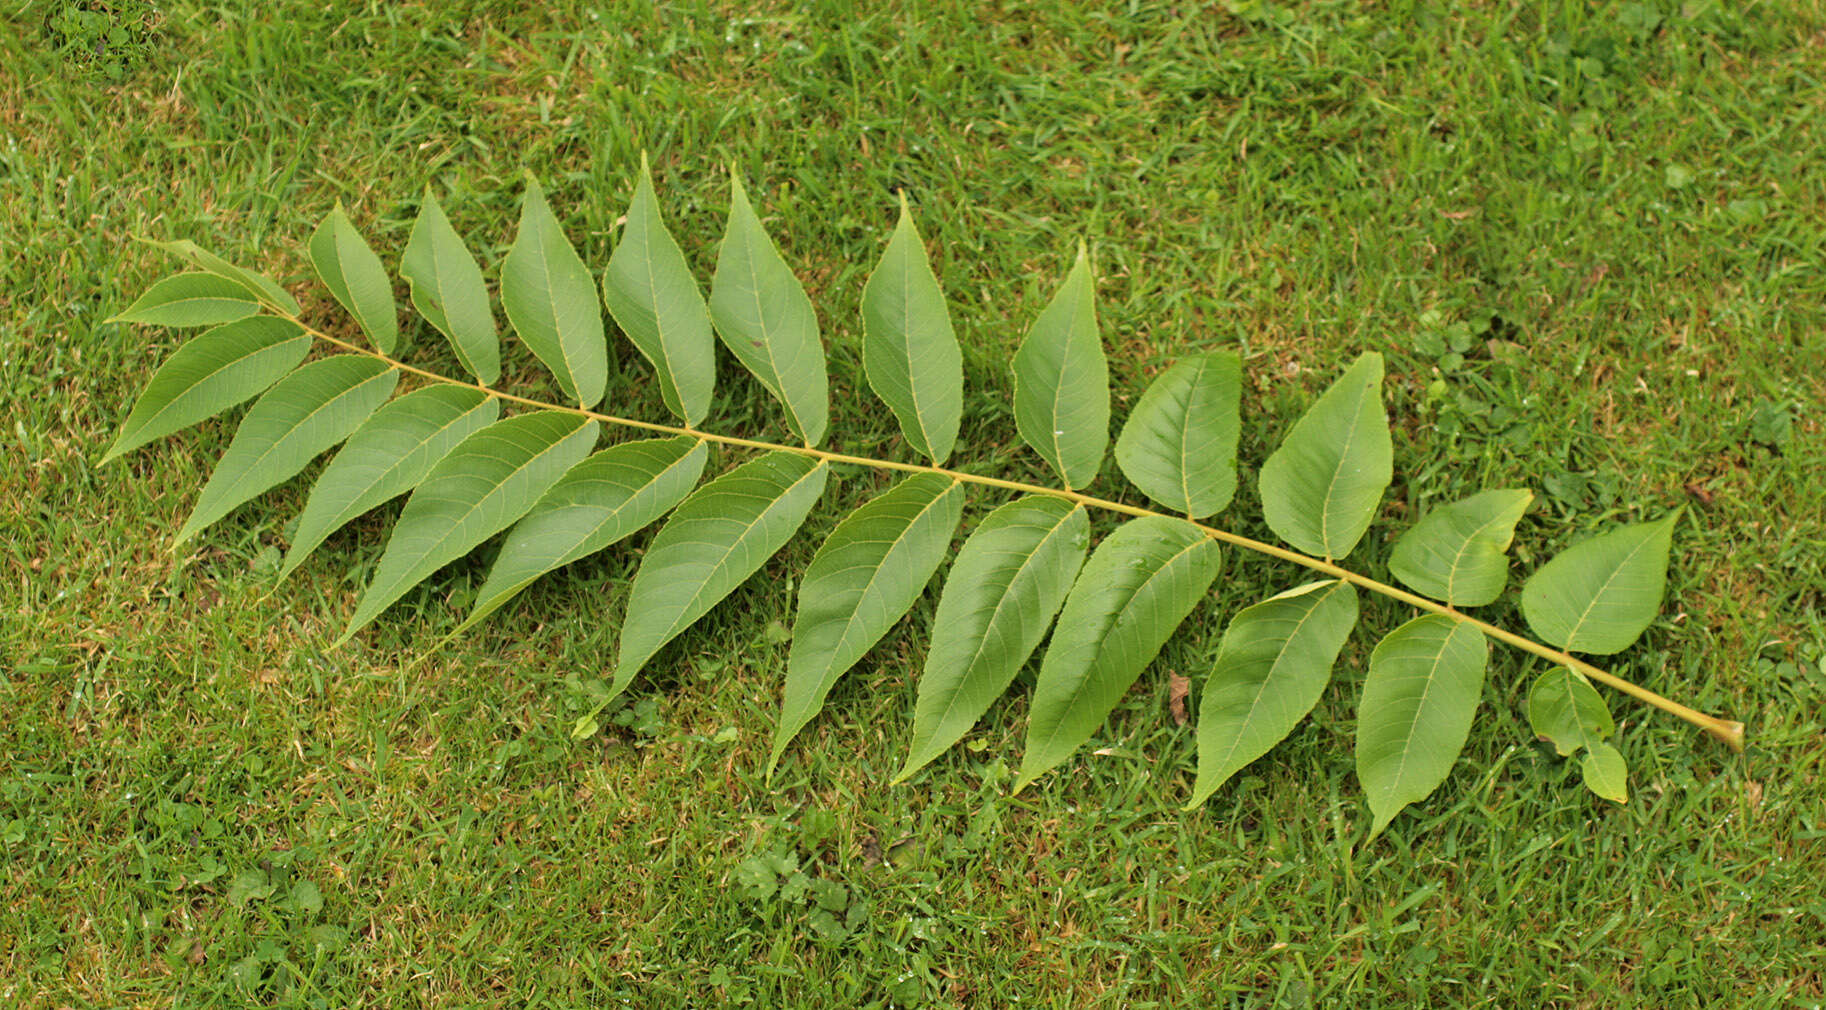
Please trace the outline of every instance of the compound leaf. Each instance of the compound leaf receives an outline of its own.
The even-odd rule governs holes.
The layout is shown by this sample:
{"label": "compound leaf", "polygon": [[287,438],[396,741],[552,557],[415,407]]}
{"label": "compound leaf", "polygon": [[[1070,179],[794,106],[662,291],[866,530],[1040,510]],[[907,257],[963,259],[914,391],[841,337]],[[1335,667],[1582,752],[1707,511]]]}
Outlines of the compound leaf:
{"label": "compound leaf", "polygon": [[1456,606],[1481,606],[1497,600],[1507,581],[1508,560],[1505,553],[1512,541],[1514,528],[1532,500],[1532,492],[1520,489],[1485,491],[1430,511],[1395,544],[1389,568],[1404,584],[1423,594]]}
{"label": "compound leaf", "polygon": [[958,741],[1002,694],[1044,636],[1084,562],[1089,542],[1088,511],[1057,498],[1037,495],[1016,499],[991,512],[964,543],[952,566],[936,609],[927,659],[920,679],[909,757],[894,781],[904,780]]}
{"label": "compound leaf", "polygon": [[433,467],[473,433],[495,422],[499,414],[499,401],[478,390],[436,384],[392,400],[373,413],[352,435],[315,482],[300,519],[281,571],[282,578],[296,568],[329,535],[359,515],[418,486],[429,475]]}
{"label": "compound leaf", "polygon": [[707,307],[683,253],[663,222],[644,153],[639,178],[620,241],[611,257],[603,279],[603,298],[613,319],[656,370],[664,404],[689,427],[696,427],[709,410],[715,384],[715,354]]}
{"label": "compound leaf", "polygon": [[400,275],[407,281],[412,304],[431,325],[448,339],[463,367],[485,385],[496,383],[500,373],[500,353],[496,322],[480,267],[448,219],[433,193],[427,188],[400,262]]}
{"label": "compound leaf", "polygon": [[1374,819],[1371,836],[1378,835],[1405,806],[1425,798],[1446,778],[1465,742],[1480,697],[1489,651],[1482,634],[1468,623],[1432,613],[1410,621],[1389,634],[1374,649],[1361,697],[1356,744],[1356,768]]}
{"label": "compound leaf", "polygon": [[1041,666],[1030,713],[1021,771],[1013,788],[1016,792],[1064,760],[1096,732],[1120,699],[1210,587],[1222,566],[1219,544],[1188,522],[1157,516],[1130,520],[1105,539],[1090,557],[1063,606],[1057,628]]}
{"label": "compound leaf", "polygon": [[941,466],[954,447],[962,412],[963,396],[961,354],[944,297],[902,192],[898,224],[877,266],[865,284],[862,299],[864,367],[870,386],[893,411],[911,447]]}
{"label": "compound leaf", "polygon": [[516,333],[555,376],[562,391],[586,409],[599,403],[605,390],[608,372],[607,347],[595,281],[553,215],[536,180],[528,176],[517,236],[501,266],[501,300]]}
{"label": "compound leaf", "polygon": [[588,454],[598,435],[598,423],[568,412],[542,410],[500,420],[471,434],[438,461],[412,494],[397,521],[373,577],[341,638],[346,640],[422,580],[522,517],[562,476]]}
{"label": "compound leaf", "polygon": [[1258,479],[1265,519],[1276,534],[1302,552],[1334,560],[1346,557],[1360,540],[1375,516],[1378,502],[1392,479],[1392,444],[1379,393],[1384,363],[1379,353],[1363,353],[1293,427],[1280,447],[1265,461]]}
{"label": "compound leaf", "polygon": [[315,271],[334,297],[353,317],[377,348],[384,354],[392,354],[398,342],[397,309],[390,280],[379,258],[365,242],[338,203],[315,231],[309,242],[309,253]]}
{"label": "compound leaf", "polygon": [[1097,327],[1092,276],[1087,252],[1081,243],[1075,264],[1053,299],[1039,315],[1014,356],[1014,411],[1020,436],[1058,472],[1068,488],[1083,488],[1096,478],[1108,441],[1109,395],[1107,364]]}
{"label": "compound leaf", "polygon": [[958,480],[938,474],[916,474],[860,507],[836,527],[813,558],[801,582],[798,612],[793,626],[782,710],[769,759],[770,771],[793,736],[817,714],[834,683],[869,651],[910,609],[944,559],[962,514],[964,491]]}
{"label": "compound leaf", "polygon": [[809,446],[816,446],[824,437],[828,419],[828,380],[815,310],[801,285],[779,253],[750,204],[739,179],[732,174],[731,207],[712,282],[708,306],[715,331],[732,353],[786,408],[789,427]]}
{"label": "compound leaf", "polygon": [[1569,548],[1542,566],[1522,587],[1521,608],[1535,634],[1558,648],[1594,654],[1613,654],[1630,646],[1654,620],[1663,598],[1673,526],[1681,511],[1677,510],[1658,521],[1629,525],[1593,537]]}
{"label": "compound leaf", "polygon": [[211,273],[189,272],[175,275],[158,281],[125,310],[107,321],[178,327],[212,326],[244,319],[258,312],[259,307],[242,284]]}
{"label": "compound leaf", "polygon": [[175,539],[180,544],[241,504],[297,474],[316,456],[345,439],[392,394],[400,373],[380,360],[360,355],[338,355],[306,364],[276,383],[250,409],[200,495],[192,513]]}
{"label": "compound leaf", "polygon": [[1236,486],[1236,451],[1240,430],[1241,360],[1232,352],[1211,352],[1173,364],[1149,385],[1125,424],[1116,443],[1116,459],[1126,477],[1153,500],[1194,520],[1218,513],[1231,502]]}
{"label": "compound leaf", "polygon": [[705,443],[688,437],[631,441],[599,451],[572,468],[543,496],[508,535],[469,614],[457,631],[466,629],[494,612],[542,575],[608,547],[658,520],[685,498],[697,484],[709,453]]}
{"label": "compound leaf", "polygon": [[301,310],[299,303],[277,283],[261,274],[238,266],[188,240],[165,241],[141,239],[145,242],[178,257],[197,269],[237,283],[257,301],[262,301],[288,315],[297,316]]}
{"label": "compound leaf", "polygon": [[680,505],[654,539],[634,579],[622,631],[618,663],[609,698],[619,694],[654,654],[744,582],[791,538],[822,494],[830,466],[826,462],[788,451],[775,451],[739,466],[696,491]]}
{"label": "compound leaf", "polygon": [[114,444],[101,459],[103,463],[148,442],[180,430],[261,393],[299,365],[308,353],[311,341],[295,323],[272,316],[255,316],[212,328],[186,342],[159,368],[135,402]]}
{"label": "compound leaf", "polygon": [[1189,809],[1197,807],[1239,770],[1269,751],[1303,720],[1322,695],[1339,652],[1359,618],[1355,588],[1341,579],[1306,584],[1238,612],[1225,632],[1211,674],[1204,685],[1198,722],[1198,774]]}

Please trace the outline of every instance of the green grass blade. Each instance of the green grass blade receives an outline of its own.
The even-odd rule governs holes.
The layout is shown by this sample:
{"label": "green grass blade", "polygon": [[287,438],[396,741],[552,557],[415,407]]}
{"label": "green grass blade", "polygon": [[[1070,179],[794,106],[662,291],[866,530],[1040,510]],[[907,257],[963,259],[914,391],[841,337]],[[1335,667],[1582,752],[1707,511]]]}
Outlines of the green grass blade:
{"label": "green grass blade", "polygon": [[1116,443],[1116,459],[1125,476],[1155,502],[1196,520],[1212,515],[1229,505],[1236,488],[1236,452],[1240,431],[1241,359],[1233,352],[1213,352],[1175,363],[1150,384],[1124,426]]}
{"label": "green grass blade", "polygon": [[1008,687],[1046,633],[1086,558],[1089,533],[1088,511],[1056,498],[1029,496],[1012,501],[989,513],[965,542],[951,567],[935,614],[927,658],[919,684],[908,758],[894,781],[902,781],[940,755],[964,735]]}
{"label": "green grass blade", "polygon": [[1496,601],[1507,583],[1508,560],[1506,553],[1512,541],[1514,528],[1532,501],[1532,493],[1519,488],[1482,491],[1463,500],[1431,510],[1399,539],[1390,560],[1390,572],[1415,591],[1455,606],[1481,606]]}
{"label": "green grass blade", "polygon": [[595,282],[553,215],[536,180],[528,176],[517,237],[502,264],[500,285],[503,308],[518,335],[555,377],[562,391],[586,409],[599,403],[605,390],[608,372],[607,346]]}
{"label": "green grass blade", "polygon": [[733,354],[785,407],[789,426],[808,445],[815,446],[823,439],[828,423],[828,378],[815,310],[798,279],[784,261],[751,206],[739,179],[732,174],[731,208],[712,283],[708,307],[716,333]]}
{"label": "green grass blade", "polygon": [[392,354],[398,344],[397,308],[390,279],[380,259],[366,244],[339,202],[320,224],[309,241],[309,253],[313,268],[334,297],[355,319],[362,330],[383,354]]}
{"label": "green grass blade", "polygon": [[1560,553],[1534,573],[1524,585],[1520,604],[1530,627],[1542,639],[1562,649],[1600,655],[1613,654],[1629,647],[1647,628],[1658,612],[1664,593],[1673,526],[1681,512],[1677,510],[1658,521],[1629,525],[1592,537]]}
{"label": "green grass blade", "polygon": [[793,626],[782,708],[768,763],[770,772],[794,735],[819,713],[832,686],[910,610],[946,555],[962,515],[965,491],[957,480],[938,474],[915,474],[859,508],[839,524],[814,556],[801,582],[798,611]]}
{"label": "green grass blade", "polygon": [[1098,330],[1094,299],[1094,283],[1086,250],[1080,245],[1078,256],[1062,286],[1035,321],[1013,358],[1015,416],[1021,437],[1057,471],[1069,489],[1084,488],[1096,478],[1108,443],[1109,391],[1107,363]]}
{"label": "green grass blade", "polygon": [[1128,521],[1103,541],[1084,566],[1060,613],[1059,623],[1041,667],[1032,702],[1021,769],[1013,788],[1017,792],[1065,759],[1093,735],[1126,692],[1208,590],[1222,568],[1219,544],[1189,523],[1156,515]]}
{"label": "green grass blade", "polygon": [[619,695],[658,650],[710,610],[762,566],[796,532],[824,490],[829,464],[794,453],[776,451],[751,461],[710,482],[685,500],[655,537],[635,577],[622,630],[619,658],[610,696]]}
{"label": "green grass blade", "polygon": [[299,303],[276,282],[260,274],[229,262],[188,240],[165,241],[141,239],[147,243],[176,256],[197,269],[234,282],[258,300],[262,300],[288,315],[297,316],[301,310]]}
{"label": "green grass blade", "polygon": [[438,462],[473,433],[495,422],[499,414],[499,401],[476,390],[440,385],[420,389],[384,404],[355,431],[316,481],[301,515],[279,577],[291,573],[329,535],[359,515],[420,485]]}
{"label": "green grass blade", "polygon": [[941,466],[954,448],[964,404],[961,353],[945,300],[902,192],[898,224],[876,268],[866,282],[862,295],[863,355],[866,377],[871,387],[894,412],[911,447]]}
{"label": "green grass blade", "polygon": [[400,262],[399,273],[407,281],[411,302],[430,324],[447,338],[464,368],[484,385],[493,385],[500,375],[500,351],[496,323],[484,277],[472,254],[447,218],[435,196],[427,189]]}
{"label": "green grass blade", "polygon": [[715,352],[707,306],[680,247],[664,224],[644,155],[640,175],[621,237],[603,277],[603,299],[616,323],[655,368],[665,405],[689,427],[696,427],[710,409],[715,383]]}
{"label": "green grass blade", "polygon": [[1279,448],[1265,461],[1258,480],[1266,522],[1277,535],[1300,551],[1333,560],[1345,558],[1361,539],[1374,518],[1380,498],[1392,480],[1392,444],[1380,397],[1383,363],[1381,355],[1373,352],[1362,354],[1293,427]]}
{"label": "green grass blade", "polygon": [[100,461],[105,463],[145,443],[181,430],[261,393],[303,362],[312,342],[296,324],[272,316],[255,316],[212,328],[186,342],[158,369],[134,404],[116,440]]}
{"label": "green grass blade", "polygon": [[180,544],[243,503],[297,474],[315,457],[343,440],[388,399],[397,384],[400,373],[380,360],[362,355],[338,355],[306,364],[276,383],[249,411],[204,488],[193,511],[175,539]]}
{"label": "green grass blade", "polygon": [[341,638],[346,640],[419,582],[524,516],[565,473],[588,454],[600,431],[596,421],[559,411],[538,411],[501,420],[472,434],[441,459],[413,493],[397,521],[376,571]]}
{"label": "green grass blade", "polygon": [[125,310],[107,321],[174,327],[212,326],[244,319],[258,312],[259,306],[240,283],[209,273],[191,272],[175,275],[158,281]]}
{"label": "green grass blade", "polygon": [[1323,694],[1338,655],[1359,617],[1356,590],[1347,582],[1337,580],[1311,583],[1278,595],[1239,612],[1226,630],[1210,675],[1203,687],[1198,722],[1198,775],[1187,810],[1200,805],[1238,771],[1271,750],[1307,716]]}
{"label": "green grass blade", "polygon": [[1471,626],[1437,614],[1417,617],[1391,632],[1374,648],[1361,696],[1355,752],[1357,772],[1374,819],[1370,837],[1379,834],[1403,808],[1430,795],[1446,778],[1464,745],[1479,701],[1490,649],[1482,634]]}
{"label": "green grass blade", "polygon": [[626,442],[593,454],[566,473],[510,531],[466,620],[456,629],[459,633],[489,616],[542,575],[608,547],[658,520],[682,501],[698,483],[708,455],[707,444],[687,437]]}

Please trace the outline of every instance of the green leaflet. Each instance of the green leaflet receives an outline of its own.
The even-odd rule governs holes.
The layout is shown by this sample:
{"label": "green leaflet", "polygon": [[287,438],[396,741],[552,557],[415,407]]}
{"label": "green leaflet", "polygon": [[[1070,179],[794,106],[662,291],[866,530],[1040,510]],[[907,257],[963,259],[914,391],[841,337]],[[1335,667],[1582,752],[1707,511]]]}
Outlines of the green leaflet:
{"label": "green leaflet", "polygon": [[1627,765],[1620,751],[1608,742],[1600,742],[1591,745],[1580,759],[1582,779],[1589,790],[1600,797],[1622,804],[1628,801],[1627,776]]}
{"label": "green leaflet", "polygon": [[664,402],[689,427],[696,427],[709,411],[715,384],[715,354],[707,308],[683,253],[662,220],[644,153],[639,181],[626,216],[626,224],[603,278],[603,298],[618,326],[656,369]]}
{"label": "green leaflet", "polygon": [[775,451],[746,463],[708,483],[683,502],[654,539],[634,579],[622,631],[619,659],[609,698],[619,695],[653,655],[745,581],[791,538],[822,494],[829,469],[828,464],[793,452]]}
{"label": "green leaflet", "polygon": [[553,215],[536,180],[528,176],[517,236],[501,266],[501,302],[517,334],[555,377],[562,391],[585,408],[596,406],[605,391],[608,371],[607,346],[595,282]]}
{"label": "green leaflet", "polygon": [[400,275],[407,281],[412,304],[450,343],[465,369],[485,385],[493,385],[500,375],[499,346],[496,324],[482,272],[428,187],[400,261]]}
{"label": "green leaflet", "polygon": [[1015,415],[1020,436],[1058,472],[1069,489],[1090,485],[1099,471],[1108,440],[1109,396],[1107,365],[1097,326],[1094,301],[1094,286],[1086,250],[1081,243],[1076,262],[1058,292],[1035,321],[1013,358]]}
{"label": "green leaflet", "polygon": [[145,443],[183,429],[261,393],[299,365],[309,351],[311,341],[296,324],[272,316],[255,316],[212,328],[186,342],[159,368],[137,399],[116,440],[100,462],[105,463]]}
{"label": "green leaflet", "polygon": [[1211,352],[1175,363],[1149,385],[1125,424],[1116,444],[1116,459],[1125,476],[1155,502],[1196,520],[1222,511],[1232,499],[1236,485],[1236,451],[1240,430],[1241,360],[1232,352]]}
{"label": "green leaflet", "polygon": [[1103,541],[1089,559],[1064,604],[1055,633],[1042,664],[1033,697],[1021,770],[1013,788],[1017,792],[1066,758],[1093,735],[1131,685],[1206,592],[1222,567],[1219,544],[1188,522],[1153,515],[1128,521]]}
{"label": "green leaflet", "polygon": [[1551,741],[1560,756],[1570,756],[1582,750],[1581,770],[1585,785],[1598,796],[1620,803],[1627,802],[1627,770],[1621,754],[1604,740],[1614,732],[1615,724],[1601,696],[1584,676],[1561,665],[1542,673],[1531,689],[1528,700],[1528,711],[1531,727],[1536,734]]}
{"label": "green leaflet", "polygon": [[1481,606],[1496,601],[1506,584],[1508,564],[1506,552],[1513,538],[1513,529],[1532,501],[1532,493],[1521,489],[1485,491],[1430,511],[1396,543],[1390,562],[1391,573],[1416,591],[1455,606]]}
{"label": "green leaflet", "polygon": [[187,240],[162,241],[149,239],[140,239],[148,244],[175,255],[197,269],[237,283],[257,301],[263,301],[287,315],[297,316],[302,308],[295,299],[274,281],[260,274],[233,264]]}
{"label": "green leaflet", "polygon": [[1382,494],[1392,480],[1392,444],[1380,397],[1382,355],[1372,352],[1361,355],[1293,427],[1282,444],[1265,462],[1258,478],[1265,520],[1278,536],[1302,552],[1334,560],[1347,556],[1369,528]]}
{"label": "green leaflet", "polygon": [[541,410],[500,420],[470,435],[440,460],[414,491],[398,519],[374,575],[340,640],[345,641],[418,583],[520,518],[572,467],[588,454],[598,435],[597,422],[568,412]]}
{"label": "green leaflet", "polygon": [[1198,775],[1188,809],[1196,808],[1238,771],[1270,750],[1304,719],[1322,695],[1339,652],[1359,618],[1355,588],[1340,579],[1303,585],[1239,612],[1226,630],[1212,671],[1203,688],[1198,723]]}
{"label": "green leaflet", "polygon": [[260,398],[246,415],[175,541],[180,544],[245,502],[297,474],[317,455],[345,439],[393,393],[400,373],[377,359],[358,355],[339,355],[308,363],[283,378]]}
{"label": "green leaflet", "polygon": [[869,651],[912,607],[945,557],[960,519],[965,495],[961,482],[939,474],[915,474],[850,514],[831,533],[809,565],[801,583],[798,612],[793,626],[783,705],[769,760],[770,772],[792,737],[818,713],[834,683]]}
{"label": "green leaflet", "polygon": [[1428,796],[1445,779],[1464,744],[1480,697],[1489,651],[1481,633],[1469,625],[1439,614],[1416,617],[1389,634],[1374,648],[1360,703],[1356,744],[1356,769],[1374,818],[1371,836],[1378,835],[1403,808]]}
{"label": "green leaflet", "polygon": [[544,574],[603,549],[652,524],[676,506],[695,488],[709,453],[705,443],[686,437],[626,442],[597,452],[567,472],[509,533],[470,612],[458,632],[483,620]]}
{"label": "green leaflet", "polygon": [[493,423],[499,415],[499,401],[479,391],[446,385],[434,385],[411,392],[380,407],[352,435],[315,482],[300,519],[280,574],[286,577],[328,536],[359,515],[420,485],[438,462],[473,433]]}
{"label": "green leaflet", "polygon": [[1058,498],[1037,496],[1019,498],[991,512],[967,539],[951,567],[933,620],[928,657],[920,680],[909,757],[894,781],[902,781],[945,751],[965,734],[1007,688],[1045,634],[1085,560],[1089,535],[1088,512]]}
{"label": "green leaflet", "polygon": [[892,409],[910,446],[941,466],[953,450],[960,423],[963,400],[961,353],[943,294],[902,192],[898,224],[877,266],[865,284],[862,297],[864,367],[870,387]]}
{"label": "green leaflet", "polygon": [[1588,539],[1560,553],[1541,568],[1524,584],[1520,602],[1527,622],[1540,638],[1562,649],[1603,655],[1617,653],[1632,644],[1653,621],[1663,597],[1673,525],[1681,513],[1678,509],[1658,521],[1625,526]]}
{"label": "green leaflet", "polygon": [[828,381],[815,311],[809,298],[755,215],[739,179],[732,174],[731,208],[714,275],[708,307],[717,335],[745,367],[786,407],[788,425],[810,447],[823,440],[828,420]]}
{"label": "green leaflet", "polygon": [[310,238],[309,251],[314,269],[335,298],[354,318],[376,347],[384,354],[392,354],[398,342],[397,309],[390,280],[379,258],[365,242],[338,202]]}
{"label": "green leaflet", "polygon": [[210,273],[183,273],[158,281],[125,310],[107,321],[178,327],[211,326],[243,319],[255,314],[259,308],[243,285]]}

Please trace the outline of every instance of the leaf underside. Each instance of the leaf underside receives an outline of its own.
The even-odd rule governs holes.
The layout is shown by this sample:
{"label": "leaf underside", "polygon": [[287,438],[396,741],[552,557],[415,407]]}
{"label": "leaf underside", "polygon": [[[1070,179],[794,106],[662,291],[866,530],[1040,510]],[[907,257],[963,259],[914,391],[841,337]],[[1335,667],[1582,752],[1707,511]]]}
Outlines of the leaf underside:
{"label": "leaf underside", "polygon": [[1488,644],[1475,628],[1442,615],[1430,614],[1411,620],[1386,636],[1373,651],[1360,702],[1356,746],[1357,771],[1374,818],[1371,835],[1379,834],[1404,807],[1425,798],[1445,780],[1466,740],[1480,695],[1488,657]]}
{"label": "leaf underside", "polygon": [[1392,443],[1379,396],[1383,365],[1380,354],[1365,353],[1345,372],[1293,426],[1283,443],[1263,464],[1258,482],[1265,519],[1277,535],[1300,551],[1329,559],[1345,558],[1369,529],[1382,494],[1392,480]]}
{"label": "leaf underside", "polygon": [[782,711],[770,757],[770,769],[793,736],[818,712],[835,681],[858,661],[908,612],[944,559],[963,512],[963,484],[939,474],[915,474],[853,512],[829,536],[808,567],[801,584],[799,610],[793,626]]}
{"label": "leaf underside", "polygon": [[678,507],[651,544],[631,588],[611,697],[620,694],[656,652],[748,579],[792,537],[822,494],[829,469],[826,463],[787,451],[775,451],[746,463],[698,489]]}
{"label": "leaf underside", "polygon": [[1333,664],[1359,617],[1356,590],[1347,582],[1335,580],[1302,586],[1240,611],[1226,631],[1211,673],[1204,686],[1198,720],[1198,773],[1190,806],[1198,806],[1237,771],[1268,752],[1299,724],[1317,703],[1330,679]]}

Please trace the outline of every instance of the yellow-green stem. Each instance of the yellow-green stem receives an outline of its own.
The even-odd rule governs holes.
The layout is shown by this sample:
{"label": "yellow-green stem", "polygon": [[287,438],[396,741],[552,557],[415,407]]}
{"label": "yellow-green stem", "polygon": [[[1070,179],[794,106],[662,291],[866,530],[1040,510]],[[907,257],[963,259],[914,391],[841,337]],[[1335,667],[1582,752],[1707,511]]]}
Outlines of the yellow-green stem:
{"label": "yellow-green stem", "polygon": [[[374,357],[401,371],[433,381],[476,390],[497,399],[539,409],[573,413],[608,424],[758,450],[791,452],[828,461],[872,468],[943,475],[959,481],[1016,492],[1050,496],[1093,508],[1140,517],[1163,516],[1160,512],[1067,490],[966,473],[939,467],[837,453],[806,446],[794,446],[718,434],[685,427],[624,418],[588,409],[539,401],[415,367],[364,346],[319,331],[270,304],[268,308],[295,323],[311,336],[348,351]],[[1743,750],[1744,724],[1707,715],[1614,675],[1568,653],[1474,618],[1446,605],[1317,558],[1202,523],[1192,524],[1218,541],[1296,564],[1414,606],[1470,625],[1487,636],[1580,673],[1701,728],[1736,752]]]}

